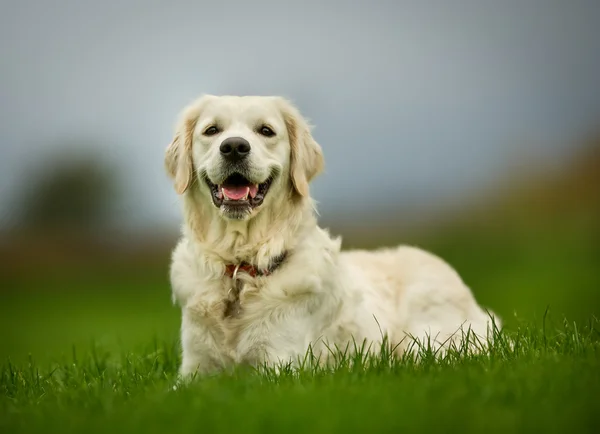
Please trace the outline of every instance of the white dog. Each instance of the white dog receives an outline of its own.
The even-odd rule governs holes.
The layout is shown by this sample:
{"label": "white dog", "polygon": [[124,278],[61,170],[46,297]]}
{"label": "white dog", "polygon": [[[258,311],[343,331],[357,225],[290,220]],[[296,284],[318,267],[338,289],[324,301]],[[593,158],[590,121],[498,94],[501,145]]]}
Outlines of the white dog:
{"label": "white dog", "polygon": [[385,335],[400,354],[408,349],[407,336],[426,339],[441,349],[465,337],[459,330],[463,327],[486,339],[493,319],[478,306],[471,292],[452,268],[437,257],[416,248],[404,246],[376,251],[340,251],[341,241],[318,227],[308,184],[323,168],[322,150],[313,138],[308,123],[291,103],[279,97],[206,96],[198,99],[183,111],[173,140],[166,152],[166,168],[183,200],[184,223],[182,237],[173,253],[170,275],[174,299],[182,308],[181,340],[183,353],[181,375],[212,372],[238,363],[261,364],[295,363],[304,357],[308,349],[326,359],[330,348],[365,343],[378,350]]}

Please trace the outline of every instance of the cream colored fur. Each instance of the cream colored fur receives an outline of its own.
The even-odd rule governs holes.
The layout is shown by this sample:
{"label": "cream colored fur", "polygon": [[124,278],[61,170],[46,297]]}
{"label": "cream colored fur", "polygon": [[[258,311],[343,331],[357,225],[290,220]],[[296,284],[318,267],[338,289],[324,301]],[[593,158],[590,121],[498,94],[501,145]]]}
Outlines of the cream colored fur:
{"label": "cream colored fur", "polygon": [[[430,340],[439,348],[462,340],[461,329],[470,329],[485,340],[490,327],[490,316],[479,307],[471,292],[452,268],[434,255],[413,247],[404,246],[376,251],[340,251],[341,241],[318,226],[308,184],[323,168],[323,159],[320,147],[312,137],[309,125],[290,102],[278,97],[203,96],[189,105],[183,112],[173,140],[166,152],[166,168],[182,198],[184,219],[181,239],[173,253],[170,274],[174,299],[182,308],[181,342],[183,353],[180,374],[213,372],[240,363],[259,364],[263,363],[296,362],[305,355],[309,347],[324,360],[333,346],[341,348],[365,341],[376,351],[385,334],[398,353],[408,350],[409,336]],[[252,146],[250,160],[253,176],[264,180],[271,170],[280,171],[262,205],[243,220],[230,220],[212,203],[209,188],[201,179],[201,173],[216,177],[224,168],[218,149],[220,141],[233,136],[243,136]],[[283,251],[290,252],[285,261],[272,275],[252,277],[244,273],[238,274],[243,283],[240,296],[241,314],[227,317],[224,313],[232,282],[224,273],[226,264],[246,261],[262,268]],[[277,134],[274,138],[267,138],[255,133],[256,123],[269,123]],[[208,138],[201,132],[214,121],[222,125],[222,133]]]}

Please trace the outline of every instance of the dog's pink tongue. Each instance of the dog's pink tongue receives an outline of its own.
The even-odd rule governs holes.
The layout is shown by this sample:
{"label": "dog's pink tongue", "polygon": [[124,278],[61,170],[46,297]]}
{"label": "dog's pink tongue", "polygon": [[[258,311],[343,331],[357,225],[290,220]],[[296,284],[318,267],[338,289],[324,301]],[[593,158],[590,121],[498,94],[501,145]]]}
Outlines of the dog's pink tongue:
{"label": "dog's pink tongue", "polygon": [[235,200],[239,200],[247,196],[249,192],[249,186],[222,186],[223,193],[228,199]]}

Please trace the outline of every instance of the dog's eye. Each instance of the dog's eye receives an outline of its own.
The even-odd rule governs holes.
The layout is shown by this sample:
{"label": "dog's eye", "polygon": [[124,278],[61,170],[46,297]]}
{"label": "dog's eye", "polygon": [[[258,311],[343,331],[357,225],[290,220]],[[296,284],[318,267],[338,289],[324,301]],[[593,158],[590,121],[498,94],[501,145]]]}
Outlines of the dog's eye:
{"label": "dog's eye", "polygon": [[269,137],[271,137],[275,135],[275,132],[270,128],[266,126],[262,126],[259,130],[259,133],[264,136]]}
{"label": "dog's eye", "polygon": [[205,130],[203,134],[207,136],[211,136],[217,134],[219,131],[217,127],[215,126],[211,126],[206,129]]}

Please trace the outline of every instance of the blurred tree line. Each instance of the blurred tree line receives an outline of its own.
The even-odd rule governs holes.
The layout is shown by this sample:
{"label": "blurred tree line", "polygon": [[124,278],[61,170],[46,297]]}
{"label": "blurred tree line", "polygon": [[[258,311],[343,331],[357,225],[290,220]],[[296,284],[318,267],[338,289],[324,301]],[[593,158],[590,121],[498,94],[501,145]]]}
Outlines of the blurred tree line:
{"label": "blurred tree line", "polygon": [[91,153],[82,153],[64,152],[51,159],[46,159],[28,170],[21,182],[22,188],[16,201],[16,225],[19,230],[40,232],[87,232],[104,225],[109,220],[112,206],[119,191],[117,178],[114,171],[106,161]]}

